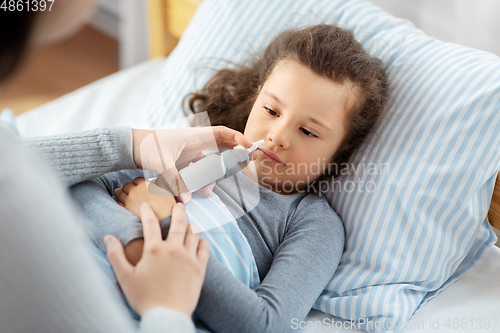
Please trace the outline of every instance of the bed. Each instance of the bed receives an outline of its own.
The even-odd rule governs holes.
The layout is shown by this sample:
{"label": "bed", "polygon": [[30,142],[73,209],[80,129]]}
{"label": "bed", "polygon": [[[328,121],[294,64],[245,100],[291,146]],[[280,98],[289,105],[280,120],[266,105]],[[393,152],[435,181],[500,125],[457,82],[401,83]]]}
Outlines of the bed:
{"label": "bed", "polygon": [[[156,58],[98,81],[54,101],[30,111],[17,117],[17,123],[21,136],[35,136],[65,133],[100,127],[123,125],[139,125],[145,118],[137,116],[137,110],[142,110],[155,95],[155,86],[165,70],[166,59],[158,56],[163,56],[166,48],[163,44],[166,32],[180,38],[200,1],[168,1],[150,0],[150,19],[153,44],[151,54]],[[500,285],[494,282],[500,274],[500,249],[490,242],[475,262],[458,278],[453,281],[419,308],[403,328],[403,332],[500,332],[500,325],[498,311],[500,304]],[[348,321],[317,310],[312,310],[305,320],[291,323],[291,330],[302,332],[342,332],[346,331],[363,332]],[[494,183],[493,197],[488,211],[489,223],[500,229],[500,177]]]}
{"label": "bed", "polygon": [[[67,133],[100,127],[123,125],[132,125],[133,114],[147,96],[148,91],[159,77],[164,62],[164,58],[156,58],[100,80],[58,99],[32,110],[17,117],[17,124],[22,136],[37,136]],[[440,323],[440,329],[433,329],[432,332],[498,332],[500,323],[493,329],[470,329],[471,320],[490,318],[492,325],[497,317],[500,304],[500,285],[494,282],[500,275],[500,248],[492,246],[474,269],[461,279],[453,284],[432,300],[412,319],[416,322],[424,321],[429,328],[430,323]],[[327,326],[319,327],[323,320],[342,320],[312,309],[308,316],[297,332],[332,332]],[[454,318],[467,321],[463,328],[454,329]],[[364,332],[359,330],[338,327],[334,332]],[[409,329],[404,332],[423,332],[427,330]],[[500,193],[500,186],[497,182],[496,196]],[[307,324],[317,326],[317,328],[306,328]],[[445,326],[450,319],[450,326]]]}

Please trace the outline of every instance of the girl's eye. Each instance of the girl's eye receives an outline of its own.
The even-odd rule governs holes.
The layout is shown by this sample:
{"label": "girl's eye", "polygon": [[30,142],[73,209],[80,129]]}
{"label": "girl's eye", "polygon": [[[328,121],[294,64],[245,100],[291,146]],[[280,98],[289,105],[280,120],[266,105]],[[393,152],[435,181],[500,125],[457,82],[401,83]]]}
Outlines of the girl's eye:
{"label": "girl's eye", "polygon": [[264,107],[264,108],[270,115],[274,116],[278,115],[278,113],[271,109],[267,107]]}
{"label": "girl's eye", "polygon": [[300,129],[305,135],[310,136],[317,137],[316,135],[302,127]]}

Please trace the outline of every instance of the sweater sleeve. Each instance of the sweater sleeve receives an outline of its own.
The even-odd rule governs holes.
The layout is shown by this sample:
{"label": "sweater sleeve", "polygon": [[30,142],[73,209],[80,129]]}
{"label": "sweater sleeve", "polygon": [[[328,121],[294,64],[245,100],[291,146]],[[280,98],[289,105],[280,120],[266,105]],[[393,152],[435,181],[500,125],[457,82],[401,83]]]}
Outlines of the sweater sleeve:
{"label": "sweater sleeve", "polygon": [[[0,128],[0,193],[0,267],[0,321],[4,332],[118,332],[127,333],[137,331],[123,307],[119,305],[106,285],[105,279],[87,249],[87,239],[78,222],[77,215],[64,189],[56,178],[39,158],[30,153],[14,138]],[[168,333],[193,332],[194,328],[187,320],[185,315],[159,308],[148,311],[141,322],[140,333],[159,333],[159,328],[168,327]]]}
{"label": "sweater sleeve", "polygon": [[[120,187],[127,182],[132,182],[135,178],[144,176],[141,170],[124,170],[122,171],[108,173],[96,179],[83,182],[74,185],[70,187],[70,193],[74,201],[81,212],[83,217],[83,223],[86,230],[94,242],[102,251],[106,252],[106,248],[103,240],[104,236],[111,234],[117,237],[122,243],[125,246],[134,239],[143,237],[142,225],[139,218],[115,202],[112,196],[115,189]],[[163,238],[166,238],[170,224],[170,215],[160,221]]]}
{"label": "sweater sleeve", "polygon": [[333,275],[340,261],[344,244],[344,231],[342,221],[326,202],[311,194],[300,202],[290,219],[284,238],[275,252],[271,268],[259,287],[254,291],[248,288],[231,274],[228,269],[211,256],[207,269],[206,276],[196,314],[213,332],[290,332],[293,317],[303,320],[324,288]]}
{"label": "sweater sleeve", "polygon": [[186,315],[175,310],[164,307],[157,307],[148,311],[142,316],[140,324],[140,333],[170,333],[168,332],[177,333],[175,332],[184,333],[195,333],[195,327],[193,321]]}
{"label": "sweater sleeve", "polygon": [[118,127],[92,130],[76,133],[43,137],[29,138],[23,139],[24,144],[37,152],[52,168],[67,186],[87,180],[93,179],[109,172],[125,169],[136,169],[133,159],[132,144],[132,131],[130,127]]}
{"label": "sweater sleeve", "polygon": [[103,240],[104,236],[111,234],[115,236],[121,241],[124,246],[134,239],[143,237],[142,229],[142,225],[139,218],[115,202],[112,196],[113,191],[126,182],[131,182],[135,177],[140,177],[142,172],[139,170],[127,170],[105,174],[98,179],[82,182],[74,185],[69,188],[70,195],[80,211],[83,218],[82,221],[87,232],[94,242],[102,251],[106,252],[106,248]]}

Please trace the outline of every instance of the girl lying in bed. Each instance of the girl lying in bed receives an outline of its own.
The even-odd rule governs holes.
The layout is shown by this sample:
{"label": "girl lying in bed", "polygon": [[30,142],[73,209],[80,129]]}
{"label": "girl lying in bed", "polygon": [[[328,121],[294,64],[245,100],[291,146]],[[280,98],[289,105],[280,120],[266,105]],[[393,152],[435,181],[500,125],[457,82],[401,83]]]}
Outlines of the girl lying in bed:
{"label": "girl lying in bed", "polygon": [[[190,94],[189,103],[192,112],[207,110],[212,125],[222,125],[241,131],[252,142],[262,139],[266,141],[253,155],[253,160],[237,167],[233,175],[217,181],[213,190],[236,218],[239,227],[249,242],[257,266],[261,284],[254,290],[247,287],[216,259],[210,258],[196,315],[214,332],[281,332],[290,330],[291,318],[303,319],[335,272],[343,252],[344,234],[342,222],[323,197],[319,195],[318,181],[341,174],[340,168],[363,141],[379,117],[386,97],[387,79],[380,62],[367,54],[350,32],[331,25],[318,25],[298,30],[285,31],[272,41],[262,54],[247,61],[237,69],[225,69],[217,71],[201,92]],[[105,248],[99,240],[107,233],[113,233],[123,242],[129,259],[135,263],[142,253],[141,228],[136,216],[142,201],[148,201],[159,218],[167,217],[175,201],[168,197],[156,197],[149,193],[144,179],[133,179],[141,173],[135,171],[110,174],[97,181],[83,183],[72,188],[73,195],[79,201],[87,217],[88,229],[100,247]],[[245,193],[257,182],[260,190],[251,194]],[[114,189],[118,206],[109,195]],[[168,228],[167,218],[163,220],[165,233]],[[250,209],[249,202],[259,202]]]}

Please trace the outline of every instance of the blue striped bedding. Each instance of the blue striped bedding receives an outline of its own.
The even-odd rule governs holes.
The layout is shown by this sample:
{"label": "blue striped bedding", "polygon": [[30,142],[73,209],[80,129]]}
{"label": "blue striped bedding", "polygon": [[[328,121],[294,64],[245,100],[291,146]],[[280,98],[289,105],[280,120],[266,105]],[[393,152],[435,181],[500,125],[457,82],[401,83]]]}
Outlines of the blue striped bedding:
{"label": "blue striped bedding", "polygon": [[160,79],[135,119],[137,125],[158,128],[183,116],[182,103],[185,95],[202,87],[215,69],[231,66],[263,48],[277,32],[289,27],[299,27],[321,22],[332,23],[352,29],[367,51],[382,60],[389,76],[390,94],[382,119],[366,142],[350,160],[355,171],[351,176],[325,184],[325,193],[331,204],[344,221],[346,233],[345,251],[338,270],[316,302],[315,309],[343,318],[354,320],[368,319],[367,324],[359,327],[371,332],[398,331],[397,326],[407,321],[426,302],[469,271],[496,238],[487,219],[495,178],[500,167],[500,62],[495,55],[428,37],[408,21],[396,18],[366,0],[334,0],[256,1],[204,0],[177,46],[167,60]]}

